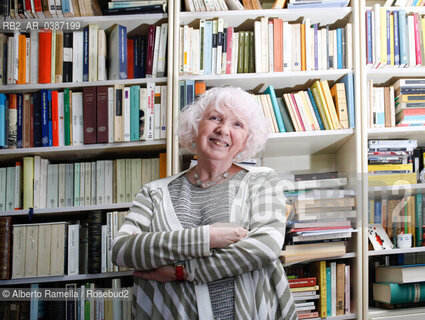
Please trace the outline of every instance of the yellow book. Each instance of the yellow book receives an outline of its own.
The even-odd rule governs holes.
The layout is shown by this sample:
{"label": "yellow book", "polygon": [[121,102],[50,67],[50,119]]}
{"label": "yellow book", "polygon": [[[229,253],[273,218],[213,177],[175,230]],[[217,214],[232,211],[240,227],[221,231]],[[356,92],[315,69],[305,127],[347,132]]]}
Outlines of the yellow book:
{"label": "yellow book", "polygon": [[308,102],[304,91],[301,91],[296,94],[301,98],[302,103],[302,107],[303,107],[306,114],[311,124],[312,130],[320,130],[320,126],[319,128],[318,125],[315,120],[315,115],[313,114]]}
{"label": "yellow book", "polygon": [[394,54],[394,16],[392,12],[390,15],[390,50],[391,66],[394,66],[395,59]]}
{"label": "yellow book", "polygon": [[323,92],[325,98],[326,104],[330,117],[332,123],[333,129],[341,129],[341,126],[337,115],[335,106],[332,99],[332,94],[331,96],[329,85],[327,80],[322,80],[324,81],[320,81],[320,82]]}
{"label": "yellow book", "polygon": [[381,66],[386,66],[387,64],[387,33],[386,13],[386,9],[384,8],[380,8],[380,32],[381,52]]}
{"label": "yellow book", "polygon": [[368,165],[368,170],[369,172],[374,171],[385,171],[398,170],[396,171],[403,170],[412,170],[413,172],[413,165],[412,163],[410,164],[374,164]]}
{"label": "yellow book", "polygon": [[344,129],[348,129],[349,127],[349,123],[347,107],[346,98],[345,88],[345,84],[343,83],[336,83],[331,89],[331,94],[335,104],[337,112],[341,127]]}
{"label": "yellow book", "polygon": [[396,99],[396,105],[400,103],[424,103],[425,101],[425,94],[400,94]]}
{"label": "yellow book", "polygon": [[292,292],[299,292],[308,291],[319,290],[319,286],[317,285],[315,286],[304,287],[290,288],[291,293]]}
{"label": "yellow book", "polygon": [[305,28],[305,24],[301,24],[301,62],[301,70],[304,71],[306,70],[306,45],[305,41],[306,37],[305,34],[306,30]]}
{"label": "yellow book", "polygon": [[416,174],[417,173],[404,173],[400,174],[386,174],[372,175],[368,175],[368,185],[371,186],[395,185],[400,185],[415,184],[417,183]]}
{"label": "yellow book", "polygon": [[55,82],[57,83],[61,83],[63,79],[63,57],[64,53],[63,42],[63,32],[59,29],[56,33],[56,48],[55,55],[56,53],[55,60]]}
{"label": "yellow book", "polygon": [[319,293],[320,291],[320,297],[318,306],[319,312],[319,316],[323,318],[327,318],[327,297],[326,274],[326,262],[324,261],[320,261],[310,264],[313,273],[316,277],[320,288]]}
{"label": "yellow book", "polygon": [[321,117],[325,128],[326,130],[330,130],[334,129],[330,116],[328,109],[327,111],[326,101],[319,80],[318,80],[312,85],[311,89]]}
{"label": "yellow book", "polygon": [[32,157],[24,157],[23,160],[23,167],[24,165],[23,172],[23,209],[28,209],[33,207],[33,194],[34,172],[34,158]]}
{"label": "yellow book", "polygon": [[21,34],[18,38],[19,43],[18,46],[19,50],[18,55],[18,84],[25,84],[26,82],[26,50],[27,52],[26,43],[26,39],[25,35]]}
{"label": "yellow book", "polygon": [[415,238],[415,197],[413,196],[409,196],[407,200],[408,220],[407,219],[408,229],[408,233],[412,234],[414,240]]}

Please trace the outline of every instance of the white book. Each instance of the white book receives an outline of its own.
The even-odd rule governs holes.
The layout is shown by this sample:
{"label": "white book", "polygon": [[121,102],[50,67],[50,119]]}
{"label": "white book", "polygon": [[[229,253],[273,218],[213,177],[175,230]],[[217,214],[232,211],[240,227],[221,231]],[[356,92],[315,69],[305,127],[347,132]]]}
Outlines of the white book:
{"label": "white book", "polygon": [[112,87],[108,87],[108,143],[113,143],[114,141],[114,88]]}
{"label": "white book", "polygon": [[337,69],[338,63],[338,53],[337,34],[336,30],[332,30],[333,40],[334,43],[333,48],[334,51],[333,56],[334,61],[333,63],[334,69]]}
{"label": "white book", "polygon": [[328,40],[328,33],[325,27],[324,29],[321,29],[322,37],[322,60],[323,70],[327,70],[329,68],[327,67],[328,61],[328,52],[327,54],[328,46],[327,42]]}
{"label": "white book", "polygon": [[[238,53],[238,49],[239,43],[238,45],[239,34],[238,32],[234,32],[233,34],[232,41],[232,61],[231,68],[232,74],[236,74],[237,72],[238,56],[237,51]],[[263,64],[264,66],[264,61]]]}
{"label": "white book", "polygon": [[216,74],[221,74],[222,66],[221,67],[222,59],[222,54],[223,42],[222,44],[224,29],[224,22],[223,18],[218,18],[217,21],[217,38],[218,36],[217,42],[217,46],[216,65]]}
{"label": "white book", "polygon": [[151,175],[151,179],[152,181],[160,179],[159,178],[159,158],[154,158],[152,159],[151,160],[152,170]]}
{"label": "white book", "polygon": [[84,132],[83,119],[83,96],[82,92],[72,92],[72,145],[83,145]]}
{"label": "white book", "polygon": [[291,56],[291,27],[287,21],[286,21],[284,22],[283,23],[283,52],[283,70],[286,71],[291,71],[291,61],[292,63]]}
{"label": "white book", "polygon": [[305,38],[306,58],[306,71],[310,71],[314,69],[312,67],[314,60],[311,59],[311,49],[310,51],[312,41],[311,34],[311,19],[307,18],[304,18],[303,24],[305,25]]}
{"label": "white book", "polygon": [[165,86],[160,86],[161,88],[161,104],[160,119],[161,123],[160,124],[161,128],[160,133],[160,138],[162,139],[166,139],[167,135],[167,90],[167,86],[163,85]]}
{"label": "white book", "polygon": [[[264,17],[261,17],[260,21],[261,25],[261,37],[262,57],[261,56],[262,64],[262,72],[267,72],[269,69],[269,49],[268,51],[269,45],[269,41],[268,36],[269,38],[268,25],[268,19]],[[234,51],[235,53],[238,51]]]}
{"label": "white book", "polygon": [[204,74],[205,64],[205,59],[206,55],[205,50],[205,46],[206,42],[205,37],[205,19],[200,19],[199,24],[199,61],[199,69],[198,73],[199,75],[203,75]]}
{"label": "white book", "polygon": [[107,272],[107,244],[108,226],[106,225],[102,225],[101,230],[101,272],[103,273]]}
{"label": "white book", "polygon": [[41,159],[40,172],[40,208],[47,208],[47,170],[49,162],[47,159]]}
{"label": "white book", "polygon": [[21,278],[25,277],[25,253],[26,231],[26,226],[13,225],[13,235],[12,258],[12,279]]}
{"label": "white book", "polygon": [[80,206],[85,206],[85,181],[86,171],[86,167],[84,162],[81,162],[80,165],[80,187],[79,198]]}
{"label": "white book", "polygon": [[189,71],[188,57],[189,55],[190,50],[189,31],[189,27],[188,25],[184,25],[181,31],[182,31],[182,35],[183,43],[182,48],[183,46],[182,59],[182,64],[183,70],[181,70],[185,73],[188,73]]}
{"label": "white book", "polygon": [[74,167],[73,163],[67,163],[65,166],[65,206],[68,207],[72,207],[74,204]]}
{"label": "white book", "polygon": [[30,83],[30,39],[28,36],[26,39],[26,46],[25,57],[26,61],[25,78],[25,82],[26,84]]}
{"label": "white book", "polygon": [[52,226],[51,240],[52,238],[51,247],[51,258],[50,262],[51,274],[52,276],[57,275],[64,275],[65,271],[65,240],[65,236],[67,231],[66,227],[66,223],[53,223]]}
{"label": "white book", "polygon": [[222,11],[227,11],[229,10],[225,1],[226,0],[218,0],[218,2]]}
{"label": "white book", "polygon": [[346,55],[346,68],[349,69],[353,69],[353,55],[352,36],[352,23],[347,23],[347,24],[345,27]]}
{"label": "white book", "polygon": [[[255,21],[254,24],[254,30],[255,50],[255,69],[256,73],[263,72],[262,67],[262,41],[261,26],[261,22],[259,21]],[[232,53],[233,55],[233,50]]]}
{"label": "white book", "polygon": [[[217,47],[212,46],[211,62],[212,64],[211,66],[212,74],[216,74],[217,68]],[[213,40],[215,35],[216,39],[218,36],[218,20],[213,20],[212,26],[213,32]]]}
{"label": "white book", "polygon": [[91,179],[92,175],[91,170],[91,162],[86,162],[84,163],[85,167],[85,170],[84,175],[85,173],[84,184],[85,182],[84,191],[84,201],[86,206],[92,204],[91,201]]}
{"label": "white book", "polygon": [[53,29],[51,31],[52,36],[51,43],[51,83],[55,83],[56,79],[55,80],[56,54],[56,31],[57,30]]}
{"label": "white book", "polygon": [[159,49],[157,67],[156,77],[163,77],[165,74],[165,70],[167,53],[167,49],[168,23],[163,23],[162,25],[161,23],[161,28],[160,33],[161,33]]}
{"label": "white book", "polygon": [[61,147],[65,146],[65,134],[64,129],[65,131],[64,124],[64,93],[59,91],[58,96],[58,118],[59,116],[58,122],[59,142],[58,140],[59,147]]}
{"label": "white book", "polygon": [[309,54],[310,52],[310,58],[311,70],[318,70],[315,59],[316,55],[315,47],[318,43],[317,42],[317,34],[315,34],[315,32],[314,27],[312,28],[310,28],[310,40],[311,38],[310,44],[310,48],[308,49],[306,49],[306,54]]}
{"label": "white book", "polygon": [[58,207],[66,207],[66,198],[65,200],[66,194],[65,196],[66,190],[65,192],[66,186],[66,165],[65,163],[61,163],[57,166],[59,166],[58,173]]}
{"label": "white book", "polygon": [[126,201],[125,190],[126,182],[125,159],[117,159],[116,162],[116,199],[117,203],[125,203]]}
{"label": "white book", "polygon": [[59,18],[63,18],[62,5],[61,0],[55,0],[56,4],[56,16]]}
{"label": "white book", "polygon": [[188,71],[186,71],[190,74],[193,74],[193,36],[194,28],[190,27],[189,26],[188,33],[188,47],[187,62],[188,68],[187,66]]}
{"label": "white book", "polygon": [[97,47],[98,49],[97,60],[98,58],[97,65],[97,80],[99,81],[103,81],[107,80],[106,62],[107,50],[107,43],[105,30],[98,30],[98,43]]}
{"label": "white book", "polygon": [[140,127],[139,132],[140,140],[147,140],[147,93],[147,89],[145,88],[141,88],[139,92],[140,100],[139,105],[140,111],[139,109],[140,119]]}
{"label": "white book", "polygon": [[416,67],[416,55],[415,42],[414,21],[414,16],[412,15],[408,15],[407,18],[407,24],[408,44],[408,67]]}
{"label": "white book", "polygon": [[113,234],[113,230],[112,223],[113,225],[113,220],[112,215],[113,217],[113,212],[108,212],[106,213],[107,225],[107,241],[106,245],[107,257],[106,265],[107,263],[107,272],[112,272],[113,270],[112,255],[112,246]]}
{"label": "white book", "polygon": [[14,32],[14,36],[15,40],[14,43],[14,47],[13,54],[14,52],[13,62],[14,60],[13,69],[13,78],[15,82],[13,83],[17,83],[18,79],[19,69],[19,38],[20,32],[17,30],[15,30]]}
{"label": "white book", "polygon": [[33,195],[33,201],[34,209],[42,208],[40,205],[40,187],[41,171],[41,157],[39,156],[34,156],[34,174]]}
{"label": "white book", "polygon": [[199,34],[200,36],[200,30],[196,29],[194,29],[192,33],[192,50],[191,54],[192,58],[192,74],[197,75],[199,74],[200,58],[200,40]]}
{"label": "white book", "polygon": [[155,87],[154,108],[154,139],[160,139],[161,133],[161,86],[156,85]]}
{"label": "white book", "polygon": [[51,224],[44,223],[39,225],[38,236],[38,259],[37,272],[37,276],[50,276],[50,268],[51,246]]}
{"label": "white book", "polygon": [[73,199],[74,206],[80,206],[80,184],[79,179],[80,181],[80,176],[81,164],[78,162],[74,164],[74,191],[73,193],[74,197],[74,201]]}
{"label": "white book", "polygon": [[131,202],[132,200],[132,178],[133,180],[132,171],[132,159],[125,159],[125,202]]}
{"label": "white book", "polygon": [[[116,211],[115,210],[112,216],[113,220],[112,225],[113,230],[112,232],[113,238],[111,239],[115,239],[117,235],[118,231],[118,212]],[[119,271],[118,266],[114,265],[113,266],[113,270],[114,272],[118,272]],[[115,316],[114,319],[116,319]],[[115,280],[114,278],[113,281]]]}
{"label": "white book", "polygon": [[79,234],[80,224],[71,224],[73,225],[68,225],[68,269],[67,267],[68,273],[66,274],[71,275],[78,275],[79,273]]}
{"label": "white book", "polygon": [[[381,36],[380,32],[381,28],[380,15],[380,5],[381,4],[377,3],[374,6],[374,30],[375,30],[373,39],[374,41],[373,45],[375,57],[375,61],[374,66],[376,68],[380,66],[381,62]],[[386,35],[385,38],[386,40]]]}
{"label": "white book", "polygon": [[152,181],[152,163],[151,159],[142,159],[142,185],[144,185]]}
{"label": "white book", "polygon": [[268,53],[269,59],[268,57],[269,62],[268,69],[266,69],[270,72],[274,72],[274,42],[273,23],[268,23]]}
{"label": "white book", "polygon": [[151,82],[150,82],[148,83],[147,84],[147,111],[145,114],[145,125],[144,130],[147,131],[146,134],[146,140],[154,140],[154,102],[155,84]]}
{"label": "white book", "polygon": [[96,167],[96,180],[97,188],[96,193],[97,205],[101,205],[105,204],[105,189],[106,185],[105,180],[105,160],[99,160],[95,162],[97,163]]}
{"label": "white book", "polygon": [[124,88],[123,101],[123,114],[124,126],[123,130],[124,134],[124,141],[130,141],[130,87],[126,87]]}
{"label": "white book", "polygon": [[395,96],[394,87],[392,84],[390,87],[390,118],[391,124],[390,122],[391,127],[395,127],[395,117],[396,119],[395,112]]}
{"label": "white book", "polygon": [[156,26],[155,28],[155,32],[154,51],[153,57],[152,72],[152,77],[156,77],[157,75],[158,64],[159,50],[160,45],[161,41],[161,34],[162,36],[161,30],[161,26]]}
{"label": "white book", "polygon": [[104,164],[104,168],[105,174],[104,173],[105,178],[104,179],[105,183],[104,196],[104,204],[112,204],[113,200],[113,171],[114,173],[113,165],[113,161],[111,160],[106,160]]}
{"label": "white book", "polygon": [[186,10],[190,11],[191,12],[199,11],[200,10],[195,10],[194,1],[196,0],[185,0],[185,6]]}
{"label": "white book", "polygon": [[97,203],[97,178],[96,180],[97,172],[97,162],[94,161],[90,163],[91,165],[91,205],[96,205]]}
{"label": "white book", "polygon": [[331,298],[332,296],[331,304],[332,316],[336,316],[336,262],[332,262],[330,263],[331,269]]}
{"label": "white book", "polygon": [[[97,81],[98,79],[98,74],[97,76],[98,68],[98,35],[99,27],[96,25],[90,24],[88,28],[89,46],[88,51],[89,49],[89,81]],[[103,50],[106,51],[106,49]]]}
{"label": "white book", "polygon": [[6,188],[7,180],[7,171],[6,167],[2,167],[4,168],[0,168],[0,211],[5,211],[6,209],[6,192],[7,186]]}
{"label": "white book", "polygon": [[317,56],[318,69],[316,70],[321,70],[323,69],[322,62],[322,38],[321,31],[322,30],[318,29],[317,34],[317,43],[318,49],[317,47],[318,57]]}
{"label": "white book", "polygon": [[25,277],[37,277],[38,251],[38,225],[27,225],[26,227],[25,260]]}
{"label": "white book", "polygon": [[15,203],[15,209],[21,209],[22,207],[22,171],[21,162],[17,162],[15,166],[15,197],[14,195]]}
{"label": "white book", "polygon": [[5,210],[9,211],[13,211],[15,208],[15,198],[14,200],[15,192],[15,167],[11,166],[13,167],[7,167],[6,172],[6,181],[7,185],[6,194],[6,206]]}
{"label": "white book", "polygon": [[82,82],[83,80],[83,31],[74,31],[73,34],[73,48],[72,53],[73,57],[72,62],[72,81],[75,82]]}
{"label": "white book", "polygon": [[48,164],[47,169],[47,208],[54,208],[58,207],[58,173],[59,169],[58,164]]}
{"label": "white book", "polygon": [[181,73],[185,72],[184,69],[184,53],[185,48],[184,33],[184,27],[180,27],[179,30],[179,41],[180,45],[179,56],[179,73]]}
{"label": "white book", "polygon": [[14,58],[15,54],[14,52],[15,48],[15,39],[14,37],[10,37],[8,38],[7,49],[7,62],[8,60],[7,67],[7,84],[16,84],[16,82],[14,76],[15,62]]}
{"label": "white book", "polygon": [[132,175],[131,184],[131,201],[135,198],[137,194],[140,190],[142,186],[141,184],[142,182],[142,160],[140,159],[131,159],[131,171]]}
{"label": "white book", "polygon": [[242,4],[241,4],[239,0],[225,0],[227,5],[230,10],[243,10],[245,9]]}

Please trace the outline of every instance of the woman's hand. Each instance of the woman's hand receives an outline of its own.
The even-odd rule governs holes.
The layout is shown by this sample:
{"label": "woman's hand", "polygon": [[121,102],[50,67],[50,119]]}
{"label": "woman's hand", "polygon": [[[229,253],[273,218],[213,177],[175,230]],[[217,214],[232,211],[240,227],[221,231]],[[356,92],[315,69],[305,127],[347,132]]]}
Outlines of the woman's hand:
{"label": "woman's hand", "polygon": [[218,223],[210,225],[210,248],[223,248],[242,239],[246,237],[248,233],[248,230],[242,227],[234,225],[230,223]]}
{"label": "woman's hand", "polygon": [[[166,282],[176,281],[175,268],[174,266],[165,266],[153,270],[147,271],[136,271],[132,274],[136,277],[147,280],[151,280],[165,283]],[[184,277],[186,280],[187,276],[186,270],[184,270]]]}

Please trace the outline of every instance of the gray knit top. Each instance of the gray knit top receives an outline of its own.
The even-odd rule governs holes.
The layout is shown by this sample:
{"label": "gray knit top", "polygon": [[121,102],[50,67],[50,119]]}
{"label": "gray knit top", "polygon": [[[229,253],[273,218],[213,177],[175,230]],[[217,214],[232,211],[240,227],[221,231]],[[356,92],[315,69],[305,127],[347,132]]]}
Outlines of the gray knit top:
{"label": "gray knit top", "polygon": [[[192,184],[185,175],[180,176],[169,184],[168,186],[173,206],[180,223],[182,224],[183,228],[193,228],[205,225],[210,225],[216,223],[220,223],[229,222],[230,210],[233,201],[238,191],[240,184],[247,172],[248,171],[242,170],[226,181],[209,188],[201,188]],[[209,292],[213,311],[215,319],[225,320],[230,319],[234,319],[234,278],[225,278],[208,283]]]}

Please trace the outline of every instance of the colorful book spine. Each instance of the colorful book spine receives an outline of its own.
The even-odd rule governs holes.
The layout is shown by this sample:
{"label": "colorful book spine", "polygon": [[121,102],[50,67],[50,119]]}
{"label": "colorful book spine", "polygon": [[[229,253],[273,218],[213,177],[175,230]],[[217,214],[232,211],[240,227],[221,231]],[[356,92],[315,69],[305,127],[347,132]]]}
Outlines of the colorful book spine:
{"label": "colorful book spine", "polygon": [[274,86],[269,86],[264,92],[265,94],[269,94],[271,98],[273,108],[275,117],[276,118],[279,130],[279,132],[286,132],[282,116],[280,111],[279,106],[277,102],[275,91],[273,87]]}
{"label": "colorful book spine", "polygon": [[48,101],[48,130],[49,134],[48,139],[48,146],[53,146],[53,132],[52,113],[52,91],[50,90],[48,90],[48,95],[47,93]]}
{"label": "colorful book spine", "polygon": [[422,226],[423,216],[423,210],[422,212],[423,206],[423,194],[419,193],[415,195],[415,247],[419,247],[423,245],[423,230]]}
{"label": "colorful book spine", "polygon": [[400,52],[400,67],[405,67],[408,63],[408,39],[406,31],[407,31],[406,27],[407,23],[406,15],[406,11],[402,10],[398,10],[399,22],[399,30]]}
{"label": "colorful book spine", "polygon": [[83,33],[83,81],[85,82],[89,81],[89,28],[87,27],[85,27]]}
{"label": "colorful book spine", "polygon": [[312,92],[310,88],[307,89],[307,90],[311,103],[313,107],[314,112],[318,122],[319,126],[321,130],[325,130],[325,128],[322,121],[318,108],[313,96]]}
{"label": "colorful book spine", "polygon": [[41,90],[41,136],[42,146],[45,147],[49,146],[49,139],[48,118],[48,94],[47,90]]}
{"label": "colorful book spine", "polygon": [[17,109],[18,113],[17,124],[17,148],[23,148],[23,95],[24,94],[20,93],[16,96],[18,97],[17,102]]}
{"label": "colorful book spine", "polygon": [[397,67],[400,63],[400,45],[399,26],[399,11],[395,11],[393,12],[394,22],[394,65],[397,65]]}
{"label": "colorful book spine", "polygon": [[0,94],[0,148],[6,148],[7,144],[7,136],[6,132],[7,128],[6,123],[6,112],[8,112],[6,102],[7,98],[5,94]]}

